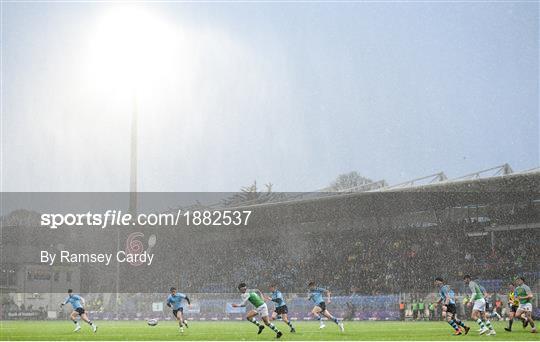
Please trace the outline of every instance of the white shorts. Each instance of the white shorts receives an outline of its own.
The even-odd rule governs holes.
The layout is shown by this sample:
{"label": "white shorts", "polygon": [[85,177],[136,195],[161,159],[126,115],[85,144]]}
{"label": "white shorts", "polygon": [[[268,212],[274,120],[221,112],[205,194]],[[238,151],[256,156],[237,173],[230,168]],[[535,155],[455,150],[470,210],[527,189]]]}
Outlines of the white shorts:
{"label": "white shorts", "polygon": [[532,303],[527,303],[525,304],[519,304],[518,309],[520,311],[525,311],[532,312]]}
{"label": "white shorts", "polygon": [[486,303],[484,298],[482,298],[474,301],[473,307],[473,311],[479,311],[484,312],[486,307]]}
{"label": "white shorts", "polygon": [[263,304],[255,309],[260,316],[262,317],[266,317],[270,314],[268,312],[268,308],[265,302],[264,304]]}

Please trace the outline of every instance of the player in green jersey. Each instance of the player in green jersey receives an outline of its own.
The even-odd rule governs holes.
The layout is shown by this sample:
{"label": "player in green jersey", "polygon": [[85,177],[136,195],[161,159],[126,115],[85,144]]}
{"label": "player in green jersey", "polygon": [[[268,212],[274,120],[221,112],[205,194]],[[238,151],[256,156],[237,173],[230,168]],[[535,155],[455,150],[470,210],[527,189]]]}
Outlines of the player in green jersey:
{"label": "player in green jersey", "polygon": [[468,306],[473,306],[471,316],[472,320],[476,321],[480,328],[479,334],[481,335],[487,332],[487,335],[497,335],[494,329],[486,315],[486,310],[485,291],[479,284],[474,281],[472,281],[470,276],[466,275],[463,280],[464,280],[465,285],[468,285],[471,292],[471,297]]}
{"label": "player in green jersey", "polygon": [[525,328],[527,324],[531,324],[531,333],[536,333],[536,328],[535,323],[532,317],[532,301],[533,295],[529,287],[525,283],[524,277],[520,277],[516,279],[515,298],[519,301],[519,305],[515,316],[521,318],[524,323]]}
{"label": "player in green jersey", "polygon": [[248,290],[246,283],[240,283],[238,286],[238,290],[240,291],[242,300],[242,304],[232,304],[232,307],[245,307],[249,301],[252,304],[254,308],[247,313],[246,318],[248,321],[258,326],[258,335],[264,330],[264,326],[262,325],[254,318],[257,314],[260,315],[265,325],[267,326],[275,332],[276,332],[276,338],[280,338],[282,336],[282,332],[277,329],[274,324],[270,322],[267,305],[263,300],[264,296],[260,290]]}

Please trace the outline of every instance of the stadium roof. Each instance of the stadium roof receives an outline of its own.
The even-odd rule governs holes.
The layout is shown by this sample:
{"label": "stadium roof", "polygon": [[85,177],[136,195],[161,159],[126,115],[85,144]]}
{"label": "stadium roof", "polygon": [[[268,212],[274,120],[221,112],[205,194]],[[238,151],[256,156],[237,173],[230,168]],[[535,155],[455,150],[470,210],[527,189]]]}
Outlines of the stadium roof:
{"label": "stadium roof", "polygon": [[[475,202],[496,202],[529,200],[538,197],[540,193],[540,167],[515,173],[507,163],[499,166],[452,179],[448,179],[443,172],[419,178],[392,186],[386,186],[384,180],[337,192],[322,192],[292,193],[278,200],[261,203],[254,201],[237,204],[235,208],[248,207],[268,207],[288,205],[293,206],[297,205],[310,206],[310,203],[316,203],[321,208],[322,202],[333,201],[344,203],[343,199],[349,202],[365,201],[363,208],[371,208],[378,211],[382,208],[400,208],[407,211],[429,207],[440,207],[470,205]],[[416,184],[426,180],[430,181],[426,184]],[[383,186],[376,187],[375,183]],[[356,205],[355,210],[361,208]],[[392,210],[395,215],[397,210]],[[431,196],[426,193],[433,193]],[[374,206],[374,202],[379,204]]]}

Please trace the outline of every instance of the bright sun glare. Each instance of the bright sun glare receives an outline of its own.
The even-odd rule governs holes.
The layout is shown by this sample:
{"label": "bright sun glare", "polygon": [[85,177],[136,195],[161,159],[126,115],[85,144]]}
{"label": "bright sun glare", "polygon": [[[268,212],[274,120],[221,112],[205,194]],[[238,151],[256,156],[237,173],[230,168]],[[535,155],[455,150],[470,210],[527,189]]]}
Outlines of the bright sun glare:
{"label": "bright sun glare", "polygon": [[177,42],[177,30],[143,8],[134,6],[112,8],[108,11],[98,20],[95,32],[91,37],[89,59],[90,75],[100,83],[124,88],[129,87],[141,88],[146,83],[155,81],[171,73],[174,66]]}

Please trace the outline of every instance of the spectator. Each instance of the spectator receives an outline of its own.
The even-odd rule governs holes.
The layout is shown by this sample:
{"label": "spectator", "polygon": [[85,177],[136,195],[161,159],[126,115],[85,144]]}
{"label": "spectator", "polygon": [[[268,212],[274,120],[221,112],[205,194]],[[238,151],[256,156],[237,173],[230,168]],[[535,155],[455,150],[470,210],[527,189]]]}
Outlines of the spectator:
{"label": "spectator", "polygon": [[403,300],[399,303],[400,316],[400,320],[403,321],[405,320],[405,313],[406,305]]}
{"label": "spectator", "polygon": [[413,299],[412,307],[413,319],[413,320],[417,320],[418,318],[418,303],[416,299]]}
{"label": "spectator", "polygon": [[429,320],[432,321],[435,319],[435,307],[434,303],[429,303],[429,308],[428,306],[429,312]]}
{"label": "spectator", "polygon": [[420,320],[424,320],[425,312],[425,305],[423,301],[424,300],[420,300],[418,304],[418,319]]}

